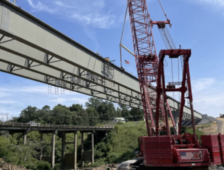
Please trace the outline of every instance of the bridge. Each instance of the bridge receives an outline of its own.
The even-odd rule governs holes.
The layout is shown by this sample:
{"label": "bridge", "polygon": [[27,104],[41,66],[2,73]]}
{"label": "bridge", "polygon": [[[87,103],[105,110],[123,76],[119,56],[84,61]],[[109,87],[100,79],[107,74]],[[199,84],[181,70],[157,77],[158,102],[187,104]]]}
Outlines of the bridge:
{"label": "bridge", "polygon": [[[112,130],[112,127],[87,126],[78,126],[56,125],[49,125],[45,124],[41,125],[36,125],[20,123],[12,122],[1,122],[0,125],[0,131],[10,131],[8,132],[12,134],[15,133],[23,133],[23,144],[27,144],[27,133],[31,132],[32,131],[39,131],[40,133],[40,141],[41,145],[40,152],[40,160],[42,160],[49,161],[54,168],[55,164],[55,136],[57,132],[61,132],[62,134],[62,154],[61,158],[62,162],[62,168],[67,167],[77,169],[77,132],[81,132],[81,159],[82,167],[84,164],[84,160],[88,160],[94,163],[94,143],[98,143],[100,136],[101,138],[106,136],[108,132]],[[51,156],[43,156],[43,134],[45,133],[52,133],[51,150]],[[84,151],[84,133],[91,133],[91,153],[87,152],[89,151]],[[70,144],[74,145],[74,153],[66,153],[66,144]],[[70,142],[66,142],[66,133],[73,133],[74,135],[74,141]],[[102,135],[103,132],[103,137]]]}
{"label": "bridge", "polygon": [[[142,108],[141,96],[139,90],[139,83],[137,78],[118,67],[112,63],[107,61],[102,57],[86,48],[28,13],[7,0],[0,0],[0,71],[15,75],[65,89],[104,99],[117,103],[121,103],[133,107]],[[179,111],[180,103],[170,97],[167,98],[172,111]],[[184,108],[184,119],[190,119],[190,108],[186,106]],[[195,119],[202,119],[202,115],[198,112],[194,111]],[[156,92],[151,88],[149,87],[149,91]]]}

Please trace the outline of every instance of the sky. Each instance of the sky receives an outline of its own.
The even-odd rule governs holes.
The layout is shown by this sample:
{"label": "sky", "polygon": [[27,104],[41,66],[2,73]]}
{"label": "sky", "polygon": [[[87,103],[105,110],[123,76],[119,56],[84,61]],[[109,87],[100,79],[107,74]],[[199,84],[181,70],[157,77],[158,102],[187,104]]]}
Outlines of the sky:
{"label": "sky", "polygon": [[[224,69],[223,63],[224,63],[224,0],[161,0],[162,3],[168,17],[172,21],[172,26],[169,31],[177,48],[180,44],[182,49],[192,49],[192,55],[190,59],[190,68],[193,96],[194,109],[203,114],[207,114],[211,116],[218,117],[220,113],[224,113],[224,81],[223,77]],[[119,46],[127,1],[123,0],[53,0],[17,0],[17,5],[23,9],[41,20],[94,52],[98,52],[102,57],[110,57],[111,60],[115,60],[115,64],[120,66],[120,59]],[[7,113],[11,117],[18,116],[28,105],[37,107],[41,109],[44,105],[48,105],[52,108],[58,104],[69,106],[75,103],[84,105],[89,96],[67,91],[63,91],[57,95],[54,94],[54,87],[51,87],[51,93],[48,93],[48,85],[43,84],[8,74],[0,72],[1,79],[0,82],[0,116]],[[152,20],[166,20],[157,0],[147,0],[149,12]],[[133,52],[133,46],[129,18],[125,20],[125,26],[122,44]],[[177,61],[173,61],[173,73],[171,67],[171,61],[166,58],[166,70],[165,74],[170,81],[172,76],[175,81],[179,81],[178,70]],[[134,58],[127,52],[123,49],[123,59],[130,61],[129,66],[123,62],[123,66],[127,72],[137,76]],[[153,31],[157,53],[162,49],[166,48],[159,32],[155,25]],[[173,95],[178,99],[178,95]]]}

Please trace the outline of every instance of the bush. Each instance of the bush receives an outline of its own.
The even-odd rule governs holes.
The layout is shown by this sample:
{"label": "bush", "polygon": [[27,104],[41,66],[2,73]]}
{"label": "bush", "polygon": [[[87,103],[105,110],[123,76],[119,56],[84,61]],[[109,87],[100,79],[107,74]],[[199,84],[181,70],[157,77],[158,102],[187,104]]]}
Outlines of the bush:
{"label": "bush", "polygon": [[44,161],[40,161],[38,165],[36,170],[52,170],[51,165],[50,163]]}
{"label": "bush", "polygon": [[61,168],[61,164],[59,163],[55,165],[54,170],[60,170]]}
{"label": "bush", "polygon": [[101,158],[99,159],[94,163],[89,166],[90,167],[98,167],[102,165],[105,165],[105,158]]}

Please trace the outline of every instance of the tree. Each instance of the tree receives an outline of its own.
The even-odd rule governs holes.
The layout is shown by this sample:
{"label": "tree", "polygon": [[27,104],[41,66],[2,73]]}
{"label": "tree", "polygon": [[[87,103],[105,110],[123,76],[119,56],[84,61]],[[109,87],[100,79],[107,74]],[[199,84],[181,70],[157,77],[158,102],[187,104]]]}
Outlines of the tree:
{"label": "tree", "polygon": [[132,108],[130,112],[131,117],[132,115],[132,120],[137,121],[142,120],[144,115],[144,113],[141,109],[137,108]]}
{"label": "tree", "polygon": [[116,117],[122,117],[122,112],[121,108],[117,107],[116,113]]}
{"label": "tree", "polygon": [[88,115],[84,109],[83,109],[82,105],[77,104],[73,104],[70,108],[69,106],[69,109],[72,113],[76,115],[76,118],[74,120],[74,124],[78,125],[87,126],[89,125],[89,120]]}
{"label": "tree", "polygon": [[36,157],[36,159],[39,154],[39,152],[37,152],[37,148],[38,149],[40,144],[36,141],[35,143],[34,141],[30,142],[28,141],[26,145],[18,145],[14,146],[16,147],[17,158],[18,157],[20,161],[20,164],[23,164],[27,162],[28,160],[29,159],[33,157]]}
{"label": "tree", "polygon": [[97,107],[103,102],[103,100],[98,98],[92,97],[87,100],[89,101],[85,103],[85,105],[87,108],[92,107],[96,109],[97,111]]}
{"label": "tree", "polygon": [[58,105],[57,106],[53,108],[52,115],[53,116],[51,121],[53,121],[50,123],[54,124],[65,125],[72,125],[73,123],[73,116],[75,116],[66,106]]}
{"label": "tree", "polygon": [[126,105],[120,103],[119,105],[121,109],[122,117],[124,117],[126,119],[130,119],[131,117],[130,112],[127,107]]}
{"label": "tree", "polygon": [[19,122],[25,123],[29,121],[37,121],[38,116],[36,114],[38,110],[36,107],[34,107],[28,106],[26,109],[22,110],[19,118],[18,121]]}
{"label": "tree", "polygon": [[99,115],[97,111],[96,112],[95,108],[89,107],[91,108],[87,108],[86,111],[88,115],[89,121],[89,125],[91,126],[95,126],[99,121]]}
{"label": "tree", "polygon": [[97,110],[99,114],[102,119],[103,120],[104,120],[108,121],[113,119],[116,115],[115,107],[114,106],[112,102],[105,101],[101,103],[97,108]]}

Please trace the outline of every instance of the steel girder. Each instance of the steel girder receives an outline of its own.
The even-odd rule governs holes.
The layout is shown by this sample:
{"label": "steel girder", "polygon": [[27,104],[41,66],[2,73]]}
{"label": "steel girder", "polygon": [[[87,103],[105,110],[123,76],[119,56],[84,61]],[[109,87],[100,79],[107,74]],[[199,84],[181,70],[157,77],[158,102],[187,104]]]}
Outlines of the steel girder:
{"label": "steel girder", "polygon": [[[122,103],[134,107],[141,107],[141,96],[139,90],[137,78],[125,72],[111,63],[111,68],[115,70],[114,77],[110,77],[106,72],[105,65],[105,61],[103,58],[77,43],[24,11],[10,3],[3,0],[0,3],[0,42],[0,70],[5,72],[23,77],[62,88],[112,101],[118,103]],[[169,97],[168,101],[172,110],[178,110],[179,106],[178,102]],[[201,114],[195,111],[195,117],[201,119]],[[190,109],[187,107],[184,108],[184,113],[190,113]]]}

